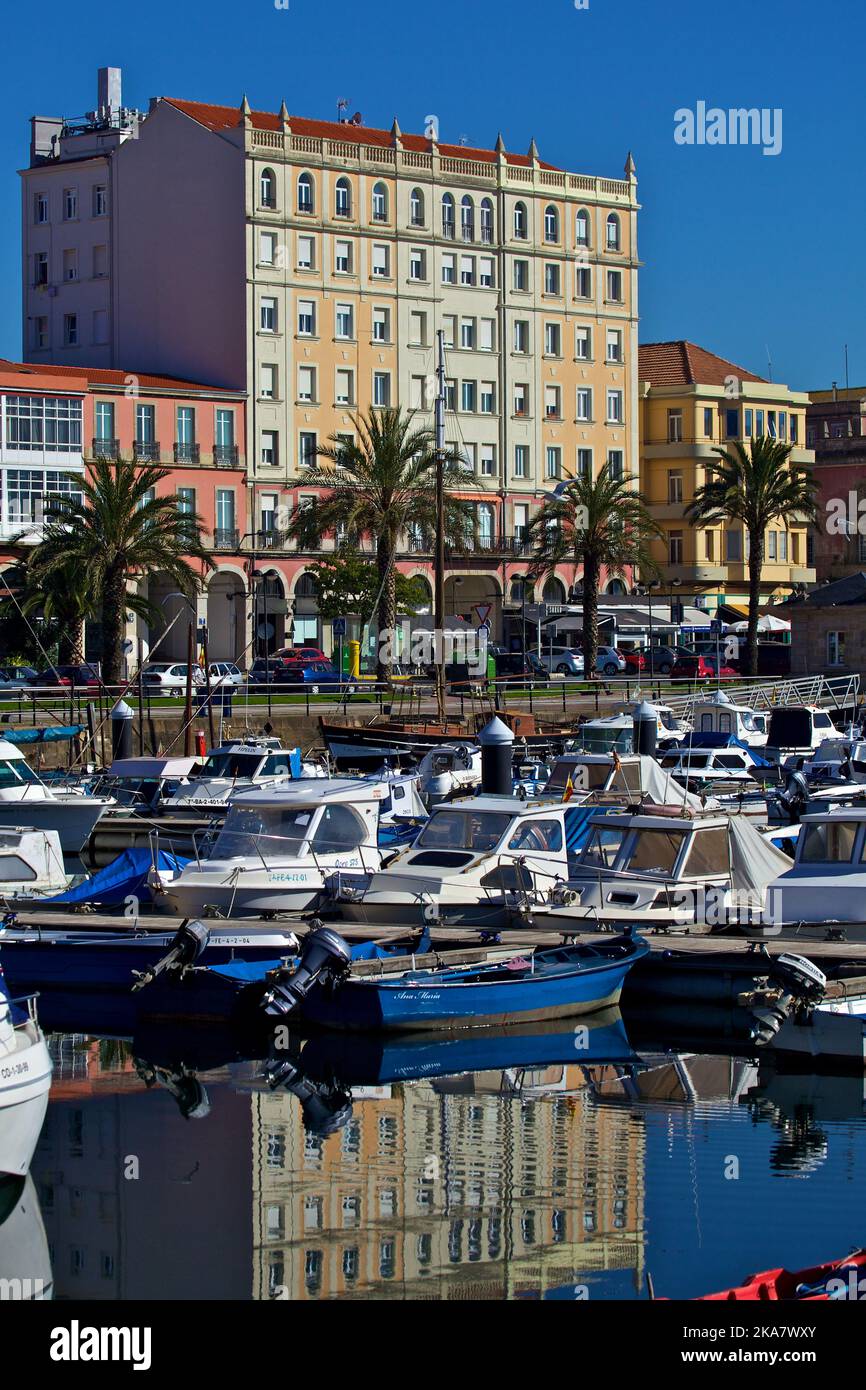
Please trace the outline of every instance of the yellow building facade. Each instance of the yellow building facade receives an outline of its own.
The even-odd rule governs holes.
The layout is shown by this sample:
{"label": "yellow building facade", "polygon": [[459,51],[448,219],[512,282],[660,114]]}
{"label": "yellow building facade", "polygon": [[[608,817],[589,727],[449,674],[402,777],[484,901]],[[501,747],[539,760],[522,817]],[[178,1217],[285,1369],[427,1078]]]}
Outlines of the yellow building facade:
{"label": "yellow building facade", "polygon": [[[696,527],[685,514],[697,491],[708,479],[707,464],[719,459],[718,449],[731,449],[739,441],[746,445],[764,434],[791,445],[790,465],[811,468],[815,453],[806,447],[806,413],[809,395],[766,380],[687,341],[641,344],[639,362],[641,491],[664,535],[651,547],[664,584],[679,581],[682,592],[693,591],[710,610],[722,603],[744,605],[748,598],[748,539],[741,525],[727,524]],[[795,585],[815,583],[815,571],[809,561],[806,519],[791,516],[774,524],[766,533],[761,598],[768,603],[789,597]]]}

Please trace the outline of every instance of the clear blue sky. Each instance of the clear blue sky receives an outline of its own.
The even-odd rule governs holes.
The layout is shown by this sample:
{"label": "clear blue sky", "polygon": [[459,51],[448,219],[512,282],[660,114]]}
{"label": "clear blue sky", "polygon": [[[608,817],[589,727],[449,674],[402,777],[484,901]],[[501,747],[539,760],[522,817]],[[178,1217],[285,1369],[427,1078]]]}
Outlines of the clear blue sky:
{"label": "clear blue sky", "polygon": [[[574,0],[441,0],[434,6],[387,0],[291,0],[287,11],[269,0],[149,0],[145,6],[119,6],[115,0],[42,1],[37,12],[17,4],[3,16],[7,60],[1,94],[0,149],[5,215],[0,233],[0,354],[20,356],[19,168],[26,164],[30,114],[77,116],[94,106],[98,65],[122,66],[125,104],[146,107],[150,95],[170,95],[233,104],[246,92],[253,106],[276,110],[283,96],[292,113],[332,119],[341,96],[372,125],[389,125],[396,113],[404,131],[422,130],[425,114],[438,114],[442,139],[492,145],[500,127],[508,148],[524,153],[534,135],[542,158],[574,171],[618,177],[631,148],[639,177],[642,341],[687,337],[763,375],[770,350],[774,379],[805,389],[844,380],[844,344],[848,342],[851,384],[866,382],[866,290],[862,267],[866,181],[863,174],[863,63],[866,46],[866,7],[861,0],[728,0],[720,7],[696,0],[589,0],[589,10],[575,10]],[[681,147],[674,142],[674,111],[701,101],[716,107],[782,108],[783,148],[775,158],[756,147]]]}

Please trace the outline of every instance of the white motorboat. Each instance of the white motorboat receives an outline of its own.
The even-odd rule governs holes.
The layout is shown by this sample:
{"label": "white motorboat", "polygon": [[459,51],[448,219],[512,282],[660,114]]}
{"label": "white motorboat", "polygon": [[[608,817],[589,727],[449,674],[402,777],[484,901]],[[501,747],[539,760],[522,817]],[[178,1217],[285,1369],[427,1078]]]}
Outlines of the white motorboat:
{"label": "white motorboat", "polygon": [[659,764],[664,772],[669,772],[673,779],[698,795],[708,790],[716,794],[732,793],[740,790],[758,792],[760,769],[766,766],[764,760],[759,761],[751,749],[733,746],[711,747],[693,746],[689,743],[660,755]]}
{"label": "white motorboat", "polygon": [[379,867],[383,853],[378,844],[380,807],[389,795],[389,783],[379,779],[298,779],[269,788],[241,792],[232,797],[224,823],[207,859],[196,859],[163,886],[170,909],[185,917],[215,915],[239,917],[307,910],[316,907],[333,875],[370,873]]}
{"label": "white motorboat", "polygon": [[0,829],[0,897],[7,901],[48,895],[65,891],[72,877],[66,873],[59,834],[53,830],[34,830],[27,827],[10,827]]}
{"label": "white motorboat", "polygon": [[644,806],[635,813],[593,813],[586,838],[570,864],[568,882],[554,886],[546,901],[524,910],[536,927],[566,932],[629,922],[642,926],[688,926],[699,923],[712,927],[761,922],[768,887],[790,861],[757,831],[748,818],[685,809],[674,815],[670,808]]}
{"label": "white motorboat", "polygon": [[774,706],[770,713],[765,754],[767,758],[785,767],[800,768],[803,760],[811,757],[825,739],[838,737],[838,732],[830,716],[823,708],[806,705]]}
{"label": "white motorboat", "polygon": [[825,811],[805,814],[801,820],[793,867],[789,864],[771,884],[766,913],[767,924],[774,927],[793,925],[829,926],[835,923],[866,923],[866,808],[836,808]]}
{"label": "white motorboat", "polygon": [[686,790],[650,756],[632,754],[568,752],[554,759],[546,784],[540,793],[541,797],[565,797],[584,802],[591,799],[608,803],[617,801],[624,805],[644,798],[659,805],[683,804],[699,809],[703,803]]}
{"label": "white motorboat", "polygon": [[481,747],[460,743],[432,747],[423,757],[417,767],[420,793],[429,807],[461,795],[473,794],[481,785]]}
{"label": "white motorboat", "polygon": [[198,764],[185,783],[179,786],[165,799],[160,802],[161,809],[168,814],[189,812],[199,816],[208,812],[218,813],[225,810],[234,795],[246,789],[274,787],[290,780],[322,779],[327,777],[327,770],[316,762],[302,760],[299,749],[284,749],[276,738],[249,738],[210,749],[203,762]]}
{"label": "white motorboat", "polygon": [[26,1174],[44,1121],[51,1081],[52,1065],[46,1041],[38,1023],[34,995],[18,1000],[11,1000],[0,972],[0,1173]]}
{"label": "white motorboat", "polygon": [[365,883],[340,884],[337,900],[344,918],[366,924],[398,924],[408,927],[438,922],[493,930],[509,923],[512,900],[547,891],[557,880],[567,878],[569,841],[587,818],[580,806],[561,802],[481,795],[435,806],[427,823],[412,846],[403,849]]}
{"label": "white motorboat", "polygon": [[21,749],[6,740],[0,740],[0,827],[17,827],[23,824],[43,831],[54,830],[59,835],[62,852],[68,855],[77,854],[86,842],[97,822],[107,810],[116,804],[110,796],[88,795],[83,788],[49,787],[29,765]]}
{"label": "white motorboat", "polygon": [[186,786],[202,765],[197,758],[182,756],[135,756],[123,759],[115,759],[101,776],[92,785],[97,794],[107,794],[113,797],[118,812],[125,815],[130,811],[151,812],[164,803],[182,786]]}
{"label": "white motorboat", "polygon": [[[619,714],[597,718],[587,721],[582,727],[572,746],[593,753],[607,753],[632,754],[634,746],[634,713],[642,701]],[[669,706],[653,702],[652,707],[657,715],[657,742],[684,737],[691,731],[692,724],[679,717]]]}
{"label": "white motorboat", "polygon": [[767,739],[769,713],[755,710],[748,706],[734,704],[726,693],[720,689],[705,699],[696,701],[692,707],[692,722],[694,734],[719,734],[735,739],[740,743],[759,749],[765,748]]}

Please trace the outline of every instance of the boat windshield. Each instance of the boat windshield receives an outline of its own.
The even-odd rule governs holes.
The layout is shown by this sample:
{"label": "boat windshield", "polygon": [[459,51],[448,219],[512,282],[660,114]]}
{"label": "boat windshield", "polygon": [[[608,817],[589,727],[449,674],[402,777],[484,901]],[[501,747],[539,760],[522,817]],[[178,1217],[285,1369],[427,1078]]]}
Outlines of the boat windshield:
{"label": "boat windshield", "polygon": [[851,863],[858,826],[858,821],[830,820],[824,822],[806,824],[803,831],[803,841],[800,856],[800,863]]}
{"label": "boat windshield", "polygon": [[19,760],[0,760],[0,788],[7,788],[27,784],[40,784],[40,779],[23,758]]}
{"label": "boat windshield", "polygon": [[546,785],[546,789],[566,789],[570,777],[575,790],[595,790],[603,788],[611,772],[611,765],[607,763],[593,763],[562,761],[554,766]]}
{"label": "boat windshield", "polygon": [[233,805],[229,807],[224,824],[211,851],[211,859],[218,860],[257,857],[261,854],[278,853],[288,856],[299,856],[310,829],[317,808],[309,809]]}
{"label": "boat windshield", "polygon": [[623,871],[645,874],[671,874],[679,856],[685,836],[685,832],[654,828],[634,831],[626,844],[617,869]]}
{"label": "boat windshield", "polygon": [[624,837],[624,831],[619,828],[606,828],[596,827],[591,833],[580,859],[580,864],[593,868],[611,868],[618,854]]}
{"label": "boat windshield", "polygon": [[677,719],[671,710],[666,708],[657,707],[659,719],[663,727],[670,731],[674,731],[678,730],[679,726]]}
{"label": "boat windshield", "polygon": [[258,752],[226,752],[211,754],[205,761],[197,775],[204,778],[254,778],[262,762],[262,754]]}
{"label": "boat windshield", "polygon": [[439,810],[433,814],[415,844],[415,849],[461,849],[484,853],[493,850],[503,837],[515,818],[510,814],[485,811],[465,811]]}

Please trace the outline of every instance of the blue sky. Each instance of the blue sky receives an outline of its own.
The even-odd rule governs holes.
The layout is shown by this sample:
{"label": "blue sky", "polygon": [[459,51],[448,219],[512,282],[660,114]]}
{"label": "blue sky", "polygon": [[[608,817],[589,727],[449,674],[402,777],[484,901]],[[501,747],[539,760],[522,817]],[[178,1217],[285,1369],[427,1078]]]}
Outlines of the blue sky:
{"label": "blue sky", "polygon": [[[17,5],[4,16],[7,61],[1,95],[0,149],[5,215],[0,232],[0,354],[20,356],[20,190],[16,171],[26,163],[31,114],[78,116],[94,106],[98,65],[122,66],[125,103],[144,107],[156,93],[233,104],[246,92],[253,106],[276,110],[283,96],[293,113],[332,119],[341,96],[372,125],[389,125],[396,113],[404,130],[421,130],[427,113],[438,114],[442,139],[491,146],[500,128],[508,148],[524,153],[534,135],[542,158],[577,172],[618,177],[631,148],[639,177],[642,341],[687,337],[765,376],[769,353],[774,379],[802,389],[844,382],[844,344],[849,344],[850,383],[866,383],[866,285],[859,269],[864,223],[862,72],[866,19],[863,0],[730,0],[717,7],[693,0],[589,0],[589,9],[576,10],[574,0],[441,0],[433,7],[398,0],[290,0],[286,11],[269,0],[149,0],[145,7],[120,7],[115,0],[86,0],[78,7],[42,0],[37,13]],[[754,146],[681,146],[674,142],[674,112],[703,100],[710,107],[782,108],[782,152],[771,158]]]}

